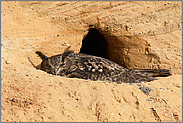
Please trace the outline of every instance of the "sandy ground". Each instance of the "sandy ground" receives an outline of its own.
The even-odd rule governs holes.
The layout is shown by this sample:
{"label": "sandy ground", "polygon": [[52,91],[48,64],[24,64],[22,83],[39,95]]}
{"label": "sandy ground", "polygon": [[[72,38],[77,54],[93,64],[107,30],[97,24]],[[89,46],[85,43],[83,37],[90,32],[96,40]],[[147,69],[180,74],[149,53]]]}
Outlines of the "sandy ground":
{"label": "sandy ground", "polygon": [[[68,122],[66,121],[76,122],[82,121],[89,122],[169,122],[178,122],[182,121],[182,2],[128,2],[124,1],[118,2],[94,2],[92,1],[86,2],[10,2],[1,2],[1,122]],[[40,70],[35,69],[28,60],[28,56],[35,65],[39,65],[41,61],[39,57],[35,54],[36,50],[42,51],[49,56],[63,52],[66,47],[70,46],[75,52],[79,52],[83,37],[87,32],[89,24],[96,25],[100,23],[99,27],[103,30],[106,29],[106,25],[111,28],[110,32],[117,37],[121,41],[127,41],[130,53],[125,56],[131,60],[124,61],[127,67],[144,67],[149,68],[158,67],[172,70],[172,76],[166,77],[159,77],[154,81],[140,84],[152,89],[149,95],[144,94],[136,85],[108,83],[97,81],[91,81],[73,78],[62,77],[48,74]],[[141,41],[139,48],[145,48],[147,42],[151,49],[148,54],[156,54],[151,57],[149,55],[144,55],[145,50],[138,52],[132,50],[136,49],[129,42],[135,43]],[[121,45],[111,45],[119,42],[111,40],[110,45],[116,47],[116,51],[111,50],[111,52],[115,52],[119,55],[119,59],[123,58],[118,51]],[[122,24],[122,35],[118,28],[118,23]],[[111,55],[115,62],[116,56]],[[127,39],[124,35],[132,36]]]}

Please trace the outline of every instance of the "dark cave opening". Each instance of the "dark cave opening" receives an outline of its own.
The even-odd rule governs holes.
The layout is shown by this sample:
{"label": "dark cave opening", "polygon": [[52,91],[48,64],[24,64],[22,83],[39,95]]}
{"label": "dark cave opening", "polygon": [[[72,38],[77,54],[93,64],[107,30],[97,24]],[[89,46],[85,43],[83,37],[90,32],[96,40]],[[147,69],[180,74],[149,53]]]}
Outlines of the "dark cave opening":
{"label": "dark cave opening", "polygon": [[[94,28],[90,28],[88,32],[84,37],[82,41],[82,45],[79,53],[102,57],[114,62],[126,68],[158,68],[159,62],[159,57],[156,56],[156,54],[146,54],[146,50],[150,45],[147,41],[141,38],[134,36],[127,36],[115,35],[110,32],[99,28],[100,29]],[[152,61],[153,58],[153,63]]]}
{"label": "dark cave opening", "polygon": [[103,34],[100,33],[98,29],[94,28],[90,28],[88,34],[84,37],[82,41],[82,45],[79,53],[80,53],[96,56],[102,57],[108,59],[109,59],[109,55],[108,50],[109,52],[108,48],[109,46],[107,41]]}

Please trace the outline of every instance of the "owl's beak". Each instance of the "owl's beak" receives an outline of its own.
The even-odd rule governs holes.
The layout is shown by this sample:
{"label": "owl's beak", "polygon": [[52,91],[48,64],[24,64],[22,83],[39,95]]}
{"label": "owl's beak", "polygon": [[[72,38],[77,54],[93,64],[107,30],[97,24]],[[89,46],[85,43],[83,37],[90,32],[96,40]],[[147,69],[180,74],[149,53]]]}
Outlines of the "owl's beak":
{"label": "owl's beak", "polygon": [[55,68],[55,73],[57,76],[57,68]]}

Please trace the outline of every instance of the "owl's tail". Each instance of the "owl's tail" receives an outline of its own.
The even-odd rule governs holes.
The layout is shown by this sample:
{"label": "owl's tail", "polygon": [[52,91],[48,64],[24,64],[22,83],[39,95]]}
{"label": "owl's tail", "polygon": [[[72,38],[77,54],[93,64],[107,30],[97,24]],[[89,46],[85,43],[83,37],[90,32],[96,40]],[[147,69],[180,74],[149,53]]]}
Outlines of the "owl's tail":
{"label": "owl's tail", "polygon": [[128,69],[130,70],[122,73],[121,72],[120,79],[121,81],[118,82],[118,84],[121,84],[122,82],[127,83],[134,83],[149,82],[154,80],[158,80],[157,79],[153,77],[164,76],[169,76],[171,75],[171,71],[166,69],[145,69],[139,68],[135,68],[133,69]]}
{"label": "owl's tail", "polygon": [[164,77],[172,75],[170,70],[166,69],[148,69],[136,68],[132,68],[134,69],[130,69],[130,72],[138,75],[150,77]]}

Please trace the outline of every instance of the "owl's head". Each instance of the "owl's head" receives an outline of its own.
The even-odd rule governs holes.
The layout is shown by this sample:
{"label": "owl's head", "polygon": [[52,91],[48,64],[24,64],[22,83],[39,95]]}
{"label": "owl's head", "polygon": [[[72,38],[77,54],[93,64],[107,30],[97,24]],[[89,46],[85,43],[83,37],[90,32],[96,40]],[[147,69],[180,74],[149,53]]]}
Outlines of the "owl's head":
{"label": "owl's head", "polygon": [[36,55],[37,53],[42,60],[43,60],[41,64],[41,70],[42,70],[50,74],[58,75],[59,74],[63,71],[70,68],[71,64],[71,62],[67,57],[69,54],[73,52],[74,51],[65,51],[64,53],[57,55],[49,57],[48,57],[42,53],[38,51],[36,51]]}

